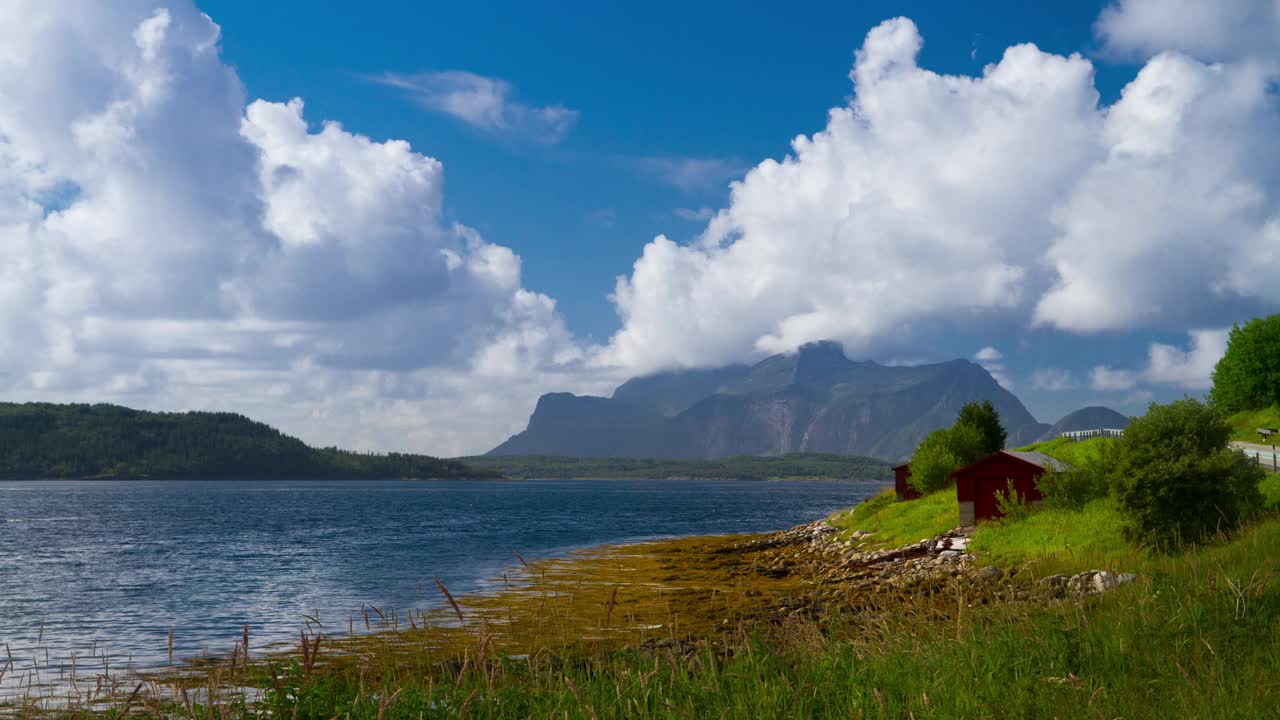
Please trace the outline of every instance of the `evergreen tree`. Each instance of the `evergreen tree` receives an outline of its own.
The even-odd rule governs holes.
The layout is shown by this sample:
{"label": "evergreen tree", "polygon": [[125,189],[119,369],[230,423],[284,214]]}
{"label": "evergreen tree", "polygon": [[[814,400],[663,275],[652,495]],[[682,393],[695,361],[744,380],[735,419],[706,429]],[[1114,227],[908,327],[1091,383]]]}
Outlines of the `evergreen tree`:
{"label": "evergreen tree", "polygon": [[998,412],[988,400],[981,403],[967,403],[961,408],[958,418],[957,425],[967,425],[977,430],[981,437],[980,449],[983,456],[1002,450],[1007,442],[1007,432],[1001,423]]}

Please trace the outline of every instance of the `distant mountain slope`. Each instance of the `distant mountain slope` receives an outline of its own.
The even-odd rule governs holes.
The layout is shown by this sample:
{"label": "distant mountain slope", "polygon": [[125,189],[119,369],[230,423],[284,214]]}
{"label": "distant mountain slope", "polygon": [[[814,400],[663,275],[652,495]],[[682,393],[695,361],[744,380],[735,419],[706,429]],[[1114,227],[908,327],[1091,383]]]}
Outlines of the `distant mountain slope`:
{"label": "distant mountain slope", "polygon": [[733,365],[721,368],[666,372],[629,380],[615,390],[612,399],[649,409],[668,417],[675,416],[703,397],[714,394],[739,381],[751,371],[751,365]]}
{"label": "distant mountain slope", "polygon": [[526,430],[515,435],[486,455],[549,455],[595,457],[675,458],[690,457],[693,450],[667,418],[655,410],[608,398],[577,396],[567,393],[550,393],[540,398]]}
{"label": "distant mountain slope", "polygon": [[1051,440],[1058,437],[1061,433],[1066,432],[1106,428],[1123,429],[1131,422],[1129,417],[1109,408],[1097,406],[1091,406],[1070,413],[1062,418],[1037,439],[1043,441]]}
{"label": "distant mountain slope", "polygon": [[491,451],[489,455],[547,454],[590,457],[719,458],[736,455],[774,455],[797,452],[836,453],[894,459],[906,457],[928,432],[951,424],[965,402],[990,400],[1000,413],[1014,446],[1034,441],[1049,427],[1035,420],[1017,398],[998,384],[984,368],[964,360],[928,365],[901,367],[850,361],[836,342],[807,344],[794,354],[771,356],[753,366],[733,366],[708,370],[667,372],[626,382],[609,398],[581,397],[565,394],[544,395],[531,417],[527,429]]}
{"label": "distant mountain slope", "polygon": [[179,479],[361,479],[483,477],[496,475],[491,470],[472,468],[459,462],[412,454],[360,454],[331,448],[315,449],[268,426],[236,414],[217,412],[155,413],[111,405],[0,403],[0,478],[19,479],[105,477]]}

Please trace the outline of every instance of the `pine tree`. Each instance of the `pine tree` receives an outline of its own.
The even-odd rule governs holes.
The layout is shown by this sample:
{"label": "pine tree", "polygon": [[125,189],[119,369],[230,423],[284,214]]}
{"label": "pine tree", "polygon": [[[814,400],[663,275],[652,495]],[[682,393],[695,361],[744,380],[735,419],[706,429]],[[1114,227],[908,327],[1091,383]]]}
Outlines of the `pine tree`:
{"label": "pine tree", "polygon": [[957,425],[969,425],[979,431],[982,439],[981,450],[984,456],[1004,449],[1007,439],[1007,432],[1000,422],[1000,416],[989,400],[981,403],[968,403],[963,406],[959,414]]}

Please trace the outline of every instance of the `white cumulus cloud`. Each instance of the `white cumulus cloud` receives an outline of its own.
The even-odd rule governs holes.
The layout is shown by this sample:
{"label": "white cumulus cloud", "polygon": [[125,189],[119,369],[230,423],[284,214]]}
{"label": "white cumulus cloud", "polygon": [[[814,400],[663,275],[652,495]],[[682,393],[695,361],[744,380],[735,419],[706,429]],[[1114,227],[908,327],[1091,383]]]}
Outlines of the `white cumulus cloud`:
{"label": "white cumulus cloud", "polygon": [[248,101],[236,73],[218,57],[219,28],[189,2],[172,2],[162,9],[142,0],[96,3],[9,2],[0,22],[0,308],[0,390],[7,398],[104,400],[165,409],[212,408],[241,410],[304,435],[308,440],[359,447],[417,449],[447,454],[488,449],[521,423],[540,392],[556,388],[603,390],[605,374],[582,371],[582,351],[557,314],[552,298],[523,289],[518,255],[442,218],[443,166],[400,140],[379,141],[349,132],[333,121],[311,131],[301,102]]}
{"label": "white cumulus cloud", "polygon": [[1225,355],[1230,329],[1213,329],[1209,330],[1193,330],[1189,332],[1189,348],[1185,349],[1162,343],[1150,343],[1148,351],[1146,365],[1138,369],[1119,369],[1108,366],[1095,367],[1091,376],[1091,387],[1096,390],[1111,391],[1132,389],[1140,382],[1152,385],[1161,385],[1193,390],[1206,390],[1212,386],[1212,373],[1217,363]]}
{"label": "white cumulus cloud", "polygon": [[1217,330],[1196,330],[1190,332],[1190,348],[1186,351],[1173,346],[1157,343],[1150,346],[1147,366],[1143,374],[1145,380],[1151,383],[1177,386],[1182,388],[1203,390],[1212,387],[1212,373],[1217,363],[1225,355],[1230,329]]}
{"label": "white cumulus cloud", "polygon": [[1272,0],[1120,0],[1103,11],[1097,22],[1097,31],[1109,51],[1123,55],[1149,56],[1168,50],[1176,50],[1209,60],[1269,57],[1280,60],[1280,4]]}
{"label": "white cumulus cloud", "polygon": [[[1280,132],[1274,68],[1251,53],[1222,61],[1173,52],[1155,53],[1112,106],[1101,106],[1090,61],[1078,55],[1058,56],[1026,44],[1012,47],[976,77],[935,73],[916,62],[923,40],[912,21],[898,17],[867,34],[853,68],[854,93],[848,104],[831,110],[824,130],[794,139],[789,157],[761,162],[732,185],[730,202],[692,243],[680,244],[660,235],[651,241],[612,295],[623,324],[599,358],[636,369],[706,365],[782,351],[819,339],[839,339],[853,354],[893,354],[929,341],[939,327],[1023,324],[1080,333],[1211,326],[1280,303],[1280,249],[1280,145],[1271,140]],[[1116,42],[1117,18],[1142,3],[1129,3],[1104,18],[1099,30]]]}

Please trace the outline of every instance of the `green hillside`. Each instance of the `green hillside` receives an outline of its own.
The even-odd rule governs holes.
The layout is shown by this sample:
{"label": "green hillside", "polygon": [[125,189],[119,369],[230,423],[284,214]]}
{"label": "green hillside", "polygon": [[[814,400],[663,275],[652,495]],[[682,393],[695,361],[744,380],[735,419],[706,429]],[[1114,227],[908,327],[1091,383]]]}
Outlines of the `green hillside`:
{"label": "green hillside", "polygon": [[1272,407],[1240,412],[1227,417],[1227,422],[1232,426],[1232,439],[1238,441],[1258,443],[1260,439],[1256,429],[1264,427],[1271,428],[1280,428],[1280,405],[1272,405]]}
{"label": "green hillside", "polygon": [[470,477],[493,476],[493,471],[468,467],[460,462],[410,454],[362,454],[332,448],[316,449],[267,425],[233,413],[215,412],[159,413],[103,404],[87,404],[0,403],[0,479],[74,478],[247,479],[346,479]]}
{"label": "green hillside", "polygon": [[1035,451],[1042,452],[1069,465],[1078,466],[1099,456],[1103,448],[1116,441],[1109,438],[1094,438],[1082,441],[1076,441],[1069,438],[1055,438],[1055,439],[1031,444],[1017,449],[1019,451]]}
{"label": "green hillside", "polygon": [[714,460],[683,460],[616,458],[583,458],[539,455],[466,457],[458,459],[472,466],[484,468],[515,478],[563,479],[568,478],[605,478],[610,479],[633,478],[774,479],[842,479],[890,481],[889,462],[861,456],[798,453],[776,456],[759,456],[743,455]]}

